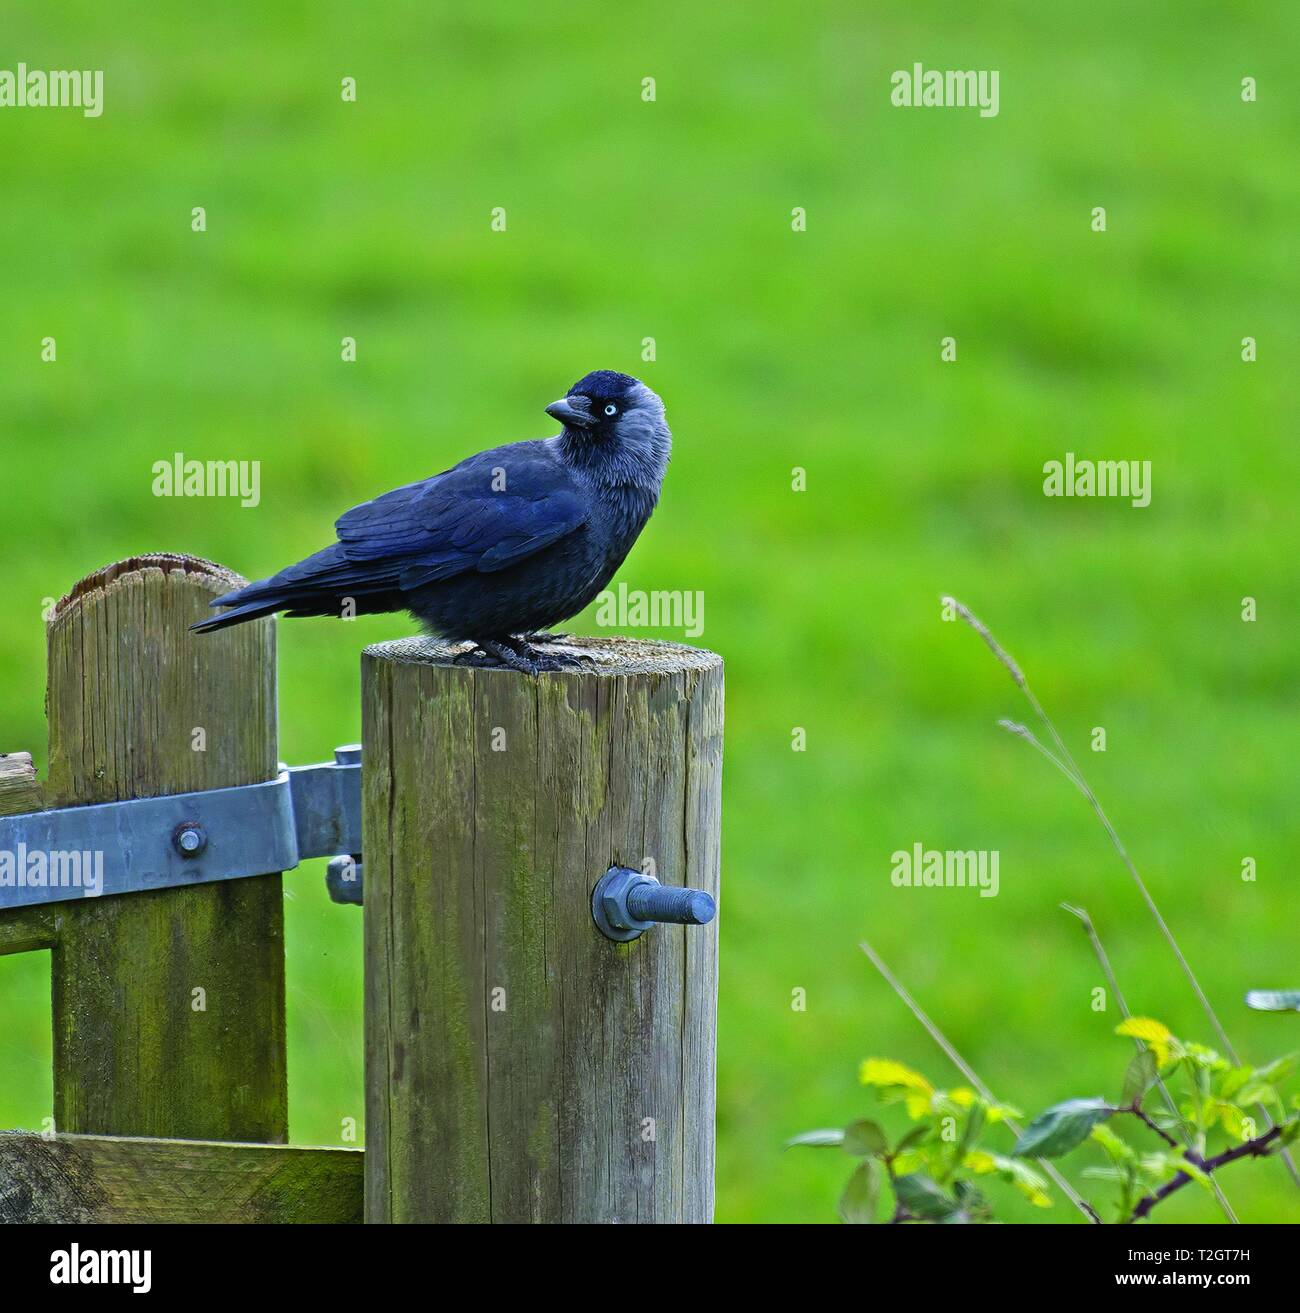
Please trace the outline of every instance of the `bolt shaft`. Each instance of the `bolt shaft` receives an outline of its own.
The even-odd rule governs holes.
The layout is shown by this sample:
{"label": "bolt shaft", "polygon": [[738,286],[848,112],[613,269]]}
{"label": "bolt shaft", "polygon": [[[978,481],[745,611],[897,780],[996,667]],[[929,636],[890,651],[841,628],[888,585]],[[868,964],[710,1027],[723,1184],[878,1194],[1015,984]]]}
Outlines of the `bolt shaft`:
{"label": "bolt shaft", "polygon": [[699,925],[707,924],[714,916],[716,909],[713,899],[704,891],[646,883],[637,885],[627,894],[627,909],[637,920]]}

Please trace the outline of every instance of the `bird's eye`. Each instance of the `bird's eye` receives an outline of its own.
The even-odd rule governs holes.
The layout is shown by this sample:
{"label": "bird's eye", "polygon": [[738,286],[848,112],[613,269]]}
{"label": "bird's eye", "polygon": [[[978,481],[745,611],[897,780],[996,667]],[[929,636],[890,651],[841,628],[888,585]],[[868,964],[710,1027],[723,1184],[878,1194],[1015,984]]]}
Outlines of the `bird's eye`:
{"label": "bird's eye", "polygon": [[604,408],[604,415],[612,417],[617,413],[617,407],[613,403],[609,403]]}

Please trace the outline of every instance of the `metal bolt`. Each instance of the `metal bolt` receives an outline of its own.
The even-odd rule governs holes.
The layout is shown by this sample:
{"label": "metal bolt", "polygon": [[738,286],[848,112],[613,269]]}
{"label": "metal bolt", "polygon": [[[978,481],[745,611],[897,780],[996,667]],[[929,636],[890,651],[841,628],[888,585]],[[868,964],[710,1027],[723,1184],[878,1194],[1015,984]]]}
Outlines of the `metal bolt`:
{"label": "metal bolt", "polygon": [[361,762],[362,754],[362,744],[353,744],[337,747],[334,751],[335,763],[341,765],[357,764]]}
{"label": "metal bolt", "polygon": [[206,833],[202,826],[195,821],[178,826],[173,837],[174,846],[183,858],[193,858],[203,851],[208,841]]}
{"label": "metal bolt", "polygon": [[362,905],[363,901],[363,875],[362,862],[359,856],[341,855],[331,859],[327,866],[326,877],[326,884],[331,900],[340,904]]}
{"label": "metal bolt", "polygon": [[716,904],[709,894],[700,890],[662,885],[653,877],[628,868],[611,867],[596,885],[592,895],[592,915],[597,928],[609,939],[625,943],[638,937],[657,922],[697,925],[708,924],[716,913]]}

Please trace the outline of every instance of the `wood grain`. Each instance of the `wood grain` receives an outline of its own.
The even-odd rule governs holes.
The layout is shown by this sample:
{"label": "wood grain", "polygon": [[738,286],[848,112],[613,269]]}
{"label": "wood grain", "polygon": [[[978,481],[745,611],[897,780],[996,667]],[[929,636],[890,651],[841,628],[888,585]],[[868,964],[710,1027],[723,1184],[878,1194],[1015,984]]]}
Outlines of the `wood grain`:
{"label": "wood grain", "polygon": [[363,1151],[309,1148],[189,1140],[60,1135],[49,1139],[26,1133],[0,1133],[0,1223],[361,1223],[363,1211]]}
{"label": "wood grain", "polygon": [[[268,876],[56,904],[52,907],[55,1118],[59,1131],[280,1142],[287,1137],[282,899],[280,876]],[[50,774],[46,805],[65,806],[229,786],[272,779],[277,768],[274,623],[265,620],[209,635],[191,635],[187,625],[208,613],[208,599],[243,582],[219,566],[190,557],[156,555],[127,560],[91,574],[59,603],[49,627]],[[195,751],[195,729],[207,735],[203,751]]]}
{"label": "wood grain", "polygon": [[44,806],[43,792],[37,779],[30,752],[0,753],[0,816],[4,816],[41,810]]}
{"label": "wood grain", "polygon": [[611,864],[651,870],[661,881],[718,892],[724,670],[717,655],[666,643],[582,639],[593,668],[536,677],[453,664],[458,649],[422,639],[380,644],[363,655],[367,1129],[367,1221],[706,1222],[712,1215],[718,927],[658,926],[630,944],[610,943],[591,924],[591,889]]}

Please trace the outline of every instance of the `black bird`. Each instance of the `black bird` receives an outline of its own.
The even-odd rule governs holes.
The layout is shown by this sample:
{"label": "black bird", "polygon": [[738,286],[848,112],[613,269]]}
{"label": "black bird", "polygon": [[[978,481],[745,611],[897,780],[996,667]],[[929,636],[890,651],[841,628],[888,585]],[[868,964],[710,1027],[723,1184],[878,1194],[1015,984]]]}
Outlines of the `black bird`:
{"label": "black bird", "polygon": [[350,510],[335,522],[338,542],[275,575],[214,599],[211,606],[232,608],[191,628],[212,631],[283,610],[292,617],[408,611],[436,636],[476,643],[476,659],[533,673],[574,664],[573,659],[536,648],[547,629],[582,610],[604,588],[626,556],[655,507],[670,454],[671,437],[660,398],[636,378],[603,369],[586,375],[545,410],[564,427],[556,436],[492,448],[430,478],[394,490]]}

